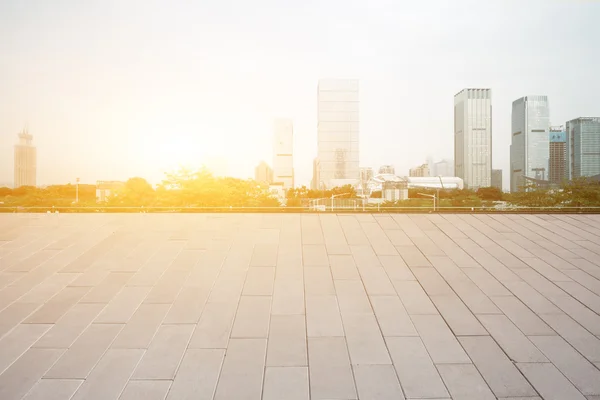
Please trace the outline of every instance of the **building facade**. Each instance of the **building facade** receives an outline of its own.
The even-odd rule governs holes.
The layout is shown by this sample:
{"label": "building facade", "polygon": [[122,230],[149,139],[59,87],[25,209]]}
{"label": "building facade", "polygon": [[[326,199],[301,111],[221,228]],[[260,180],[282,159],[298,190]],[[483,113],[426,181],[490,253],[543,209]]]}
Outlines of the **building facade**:
{"label": "building facade", "polygon": [[430,176],[454,177],[454,160],[442,160],[433,164],[433,169],[430,169]]}
{"label": "building facade", "polygon": [[255,181],[269,184],[273,182],[273,170],[265,161],[261,161],[255,168]]}
{"label": "building facade", "polygon": [[567,146],[567,162],[569,179],[575,179],[581,177],[585,177],[594,176],[600,174],[600,117],[582,117],[566,122]]}
{"label": "building facade", "polygon": [[348,183],[359,180],[359,85],[358,80],[326,79],[318,81],[318,135],[319,185],[327,188],[331,188],[341,183]]}
{"label": "building facade", "polygon": [[503,189],[503,181],[502,170],[500,169],[494,169],[492,170],[491,181],[491,187],[494,187],[502,191]]}
{"label": "building facade", "polygon": [[429,164],[423,164],[420,166],[416,167],[409,170],[409,176],[412,177],[430,177]]}
{"label": "building facade", "polygon": [[274,123],[273,161],[273,183],[283,183],[284,189],[287,190],[294,187],[293,149],[293,124],[291,120],[287,119],[276,119]]}
{"label": "building facade", "polygon": [[512,105],[512,140],[510,148],[510,186],[511,192],[515,192],[523,188],[526,182],[524,176],[538,180],[547,180],[549,169],[548,163],[549,155],[549,138],[548,134],[550,123],[549,106],[547,96],[526,96],[514,101]]}
{"label": "building facade", "polygon": [[395,174],[395,170],[394,166],[390,165],[383,165],[379,167],[378,174]]}
{"label": "building facade", "polygon": [[311,182],[311,189],[314,190],[320,190],[322,185],[321,186],[320,173],[320,165],[318,157],[313,159],[313,172]]}
{"label": "building facade", "polygon": [[37,166],[37,158],[36,149],[32,142],[34,137],[25,129],[20,133],[18,135],[19,139],[19,143],[14,146],[14,189],[23,186],[36,186]]}
{"label": "building facade", "polygon": [[558,127],[550,127],[549,134],[549,169],[548,178],[550,183],[556,185],[561,183],[568,178],[567,169],[568,171],[567,164],[566,133],[563,126]]}
{"label": "building facade", "polygon": [[97,181],[96,186],[96,203],[102,203],[107,202],[117,191],[125,186],[125,182],[119,181]]}
{"label": "building facade", "polygon": [[489,187],[491,183],[492,157],[492,98],[491,89],[464,89],[455,95],[454,100],[454,141],[455,165],[454,172],[456,176],[461,178],[467,188],[476,190],[480,187]]}

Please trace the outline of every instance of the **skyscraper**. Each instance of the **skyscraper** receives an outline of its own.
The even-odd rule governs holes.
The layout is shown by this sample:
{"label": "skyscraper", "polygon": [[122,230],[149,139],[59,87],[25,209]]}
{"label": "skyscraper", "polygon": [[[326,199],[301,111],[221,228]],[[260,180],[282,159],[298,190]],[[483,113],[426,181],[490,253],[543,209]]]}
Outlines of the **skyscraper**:
{"label": "skyscraper", "polygon": [[548,178],[551,184],[559,184],[563,181],[568,178],[567,173],[567,161],[566,138],[566,133],[563,126],[558,127],[550,127],[549,134],[549,171]]}
{"label": "skyscraper", "polygon": [[409,176],[412,177],[429,177],[430,175],[429,164],[427,163],[416,167],[409,170]]}
{"label": "skyscraper", "polygon": [[19,143],[14,146],[14,187],[17,188],[23,186],[36,186],[36,149],[32,142],[33,138],[25,128],[23,131],[18,134],[19,139]]}
{"label": "skyscraper", "polygon": [[394,166],[390,165],[383,165],[379,167],[378,174],[395,174],[395,170]]}
{"label": "skyscraper", "polygon": [[273,170],[265,161],[261,161],[255,168],[255,181],[269,184],[273,182]]}
{"label": "skyscraper", "polygon": [[319,177],[321,183],[327,188],[353,183],[359,180],[359,85],[358,80],[327,79],[318,81],[318,155],[320,172]]}
{"label": "skyscraper", "polygon": [[323,188],[321,188],[320,171],[320,165],[318,157],[317,157],[313,159],[313,173],[311,181],[311,189],[314,190],[319,190]]}
{"label": "skyscraper", "polygon": [[430,170],[430,174],[431,176],[454,177],[454,160],[444,160],[446,159],[440,161],[433,164],[433,170]]}
{"label": "skyscraper", "polygon": [[455,175],[463,179],[464,184],[467,188],[476,190],[480,187],[489,187],[491,183],[492,155],[492,118],[491,89],[464,89],[454,96],[454,131]]}
{"label": "skyscraper", "polygon": [[502,170],[500,169],[494,169],[492,170],[491,181],[491,187],[494,187],[502,191],[503,189],[503,183]]}
{"label": "skyscraper", "polygon": [[526,184],[524,177],[533,178],[539,180],[548,180],[549,137],[548,133],[550,124],[549,108],[547,96],[526,96],[514,101],[512,105],[512,142],[510,148],[510,185],[511,192],[516,192]]}
{"label": "skyscraper", "polygon": [[567,146],[567,156],[568,174],[570,179],[592,176],[600,174],[600,117],[582,117],[566,122]]}
{"label": "skyscraper", "polygon": [[273,182],[278,183],[283,183],[284,189],[286,190],[294,187],[293,151],[293,125],[291,120],[287,119],[276,119],[274,123],[273,162]]}

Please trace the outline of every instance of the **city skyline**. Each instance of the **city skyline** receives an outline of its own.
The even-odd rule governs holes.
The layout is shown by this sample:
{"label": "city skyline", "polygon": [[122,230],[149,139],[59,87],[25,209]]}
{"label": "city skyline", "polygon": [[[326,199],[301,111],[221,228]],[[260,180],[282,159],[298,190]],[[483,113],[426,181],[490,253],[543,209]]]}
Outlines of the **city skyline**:
{"label": "city skyline", "polygon": [[[0,101],[0,182],[12,182],[14,136],[27,122],[38,147],[38,184],[74,182],[78,175],[84,183],[142,176],[155,183],[180,164],[198,166],[208,158],[226,158],[232,176],[251,177],[257,160],[270,160],[272,118],[283,114],[294,120],[296,185],[308,185],[317,146],[316,82],[322,77],[352,77],[361,81],[360,166],[394,165],[398,171],[406,171],[431,153],[436,159],[452,158],[453,136],[452,94],[465,87],[492,87],[494,94],[493,167],[509,171],[510,117],[512,101],[525,93],[543,93],[552,99],[552,124],[557,125],[578,117],[600,115],[595,97],[600,87],[594,68],[600,61],[593,38],[600,35],[598,3],[514,2],[439,2],[407,5],[378,1],[339,8],[338,2],[285,5],[262,1],[251,4],[192,6],[182,9],[151,4],[141,12],[134,5],[94,6],[40,3],[33,7],[15,2],[0,3],[0,51],[8,62],[0,65],[4,94]],[[569,62],[556,63],[556,56],[568,47]],[[577,24],[562,24],[559,30],[548,20],[577,20]],[[508,172],[504,174],[504,187],[508,187]]]}

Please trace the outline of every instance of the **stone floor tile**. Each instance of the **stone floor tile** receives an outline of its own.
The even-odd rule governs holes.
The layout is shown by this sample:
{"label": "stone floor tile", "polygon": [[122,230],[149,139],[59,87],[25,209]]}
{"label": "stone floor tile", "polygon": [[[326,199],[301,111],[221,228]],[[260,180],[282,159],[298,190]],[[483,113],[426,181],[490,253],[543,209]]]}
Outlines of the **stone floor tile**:
{"label": "stone floor tile", "polygon": [[163,322],[165,324],[196,324],[199,320],[209,295],[209,289],[200,287],[188,286],[182,288],[177,298],[173,303]]}
{"label": "stone floor tile", "polygon": [[466,268],[462,271],[488,296],[508,296],[512,293],[504,286],[508,284],[506,282],[500,283],[497,279],[484,269],[478,268]]}
{"label": "stone floor tile", "polygon": [[437,296],[429,296],[453,332],[455,336],[472,335],[487,335],[488,333],[483,327],[477,319],[459,298],[453,293],[449,295]]}
{"label": "stone floor tile", "polygon": [[117,348],[132,348],[147,349],[153,338],[170,307],[168,304],[141,304],[137,310],[125,325],[110,347]]}
{"label": "stone floor tile", "polygon": [[425,291],[430,296],[446,296],[454,294],[454,292],[448,284],[436,270],[435,268],[429,267],[420,267],[411,269],[413,273]]}
{"label": "stone floor tile", "polygon": [[106,306],[94,321],[97,323],[125,323],[130,319],[149,292],[151,288],[147,287],[134,287],[124,287]]}
{"label": "stone floor tile", "polygon": [[53,326],[48,324],[43,325],[33,324],[21,324],[0,340],[0,374],[24,353],[45,333]]}
{"label": "stone floor tile", "polygon": [[307,331],[308,337],[337,336],[344,336],[344,333],[336,296],[306,296],[306,311]]}
{"label": "stone floor tile", "polygon": [[260,399],[263,385],[263,374],[265,366],[266,347],[267,339],[231,339],[226,353],[222,369],[217,386],[214,400],[224,400],[228,399],[235,400],[249,400]]}
{"label": "stone floor tile", "polygon": [[309,400],[308,367],[267,367],[265,371],[265,379],[262,400]]}
{"label": "stone floor tile", "polygon": [[306,296],[315,295],[331,295],[335,294],[332,276],[329,268],[313,267],[306,267],[304,270],[304,283]]}
{"label": "stone floor tile", "polygon": [[321,244],[305,244],[302,246],[303,250],[303,265],[306,267],[310,266],[317,267],[329,267],[329,260],[325,246]]}
{"label": "stone floor tile", "polygon": [[254,248],[250,262],[250,267],[272,267],[276,266],[277,262],[278,246],[277,244],[256,244]]}
{"label": "stone floor tile", "polygon": [[334,282],[339,306],[341,314],[357,314],[355,313],[364,314],[371,314],[373,311],[361,280],[337,280]]}
{"label": "stone floor tile", "polygon": [[485,380],[496,396],[501,397],[520,397],[535,396],[536,392],[534,390],[520,372],[491,337],[487,336],[460,337],[459,341]]}
{"label": "stone floor tile", "polygon": [[307,366],[307,350],[305,317],[302,315],[273,315],[271,318],[268,341],[266,364],[269,367],[282,366],[280,367],[303,366]]}
{"label": "stone floor tile", "polygon": [[231,338],[266,338],[268,334],[269,321],[270,317],[271,300],[271,296],[242,296],[238,307],[231,334]]}
{"label": "stone floor tile", "polygon": [[359,399],[364,400],[399,400],[405,398],[394,369],[392,365],[355,365],[353,368]]}
{"label": "stone floor tile", "polygon": [[45,375],[45,378],[85,379],[97,363],[123,327],[123,324],[91,324],[79,337]]}
{"label": "stone floor tile", "polygon": [[431,264],[419,249],[419,248],[414,245],[404,245],[402,246],[396,246],[397,251],[403,259],[406,264],[410,267],[430,267]]}
{"label": "stone floor tile", "polygon": [[42,379],[41,379],[23,399],[24,400],[58,400],[71,399],[74,394],[84,381],[82,380],[43,379]]}
{"label": "stone floor tile", "polygon": [[502,315],[491,315],[479,315],[478,317],[484,326],[495,340],[503,349],[512,361],[517,362],[549,362],[546,358],[506,316]]}
{"label": "stone floor tile", "polygon": [[93,287],[87,293],[80,301],[84,303],[109,303],[113,298],[125,285],[129,281],[133,275],[131,272],[110,272],[99,284]]}
{"label": "stone floor tile", "polygon": [[48,349],[32,348],[27,351],[0,375],[0,399],[21,399],[56,361],[57,361],[65,351],[61,349]]}
{"label": "stone floor tile", "polygon": [[334,280],[347,280],[345,279],[353,280],[360,279],[360,276],[353,258],[352,255],[329,255],[329,260],[331,267],[331,272]]}
{"label": "stone floor tile", "polygon": [[366,291],[370,296],[385,295],[395,295],[396,293],[394,288],[384,269],[381,267],[374,267],[370,268],[364,268],[359,271]]}
{"label": "stone floor tile", "polygon": [[26,323],[51,323],[51,324],[55,323],[85,295],[90,289],[85,287],[65,287],[24,321]]}
{"label": "stone floor tile", "polygon": [[471,361],[458,342],[456,338],[452,333],[440,315],[412,315],[411,318],[420,336],[432,359],[435,364],[448,363],[468,363]]}
{"label": "stone floor tile", "polygon": [[106,304],[98,303],[82,303],[75,305],[54,324],[51,327],[32,347],[58,348],[68,348],[96,317]]}
{"label": "stone floor tile", "polygon": [[457,280],[449,281],[449,283],[456,293],[471,311],[474,315],[483,314],[503,314],[499,309],[482,290],[469,279],[467,278],[464,280]]}
{"label": "stone floor tile", "polygon": [[511,321],[526,335],[552,335],[556,334],[549,326],[517,298],[513,296],[498,296],[491,298],[494,302]]}
{"label": "stone floor tile", "polygon": [[357,395],[345,339],[342,337],[324,337],[320,338],[308,338],[310,385],[311,399],[319,400],[332,399],[357,399]]}
{"label": "stone floor tile", "polygon": [[582,327],[567,315],[561,314],[563,315],[540,315],[545,322],[576,349],[586,358],[592,362],[600,362],[600,339],[591,334]]}
{"label": "stone floor tile", "polygon": [[169,380],[130,380],[118,400],[164,400],[166,397],[172,382]]}
{"label": "stone floor tile", "polygon": [[585,395],[600,395],[600,371],[573,348],[562,338],[558,336],[533,336],[529,338],[567,378]]}
{"label": "stone floor tile", "polygon": [[275,279],[271,312],[274,315],[284,315],[305,314],[304,285],[302,278],[298,279],[289,279],[285,277]]}
{"label": "stone floor tile", "polygon": [[517,297],[534,312],[537,314],[560,314],[563,312],[546,298],[525,282],[507,282],[505,284],[516,297]]}
{"label": "stone floor tile", "polygon": [[407,398],[448,398],[449,394],[438,372],[429,356],[425,347],[419,337],[388,337],[386,340],[389,351],[401,385]]}
{"label": "stone floor tile", "polygon": [[0,311],[0,338],[13,329],[32,313],[37,309],[39,305],[34,303],[14,303]]}
{"label": "stone floor tile", "polygon": [[379,259],[390,280],[416,280],[416,279],[410,269],[406,264],[401,256],[397,255],[396,256],[392,255],[393,256],[379,256]]}
{"label": "stone floor tile", "polygon": [[269,296],[273,294],[273,288],[275,276],[275,267],[250,267],[248,270],[245,283],[243,288],[242,295],[262,295]]}
{"label": "stone floor tile", "polygon": [[361,269],[375,267],[382,267],[378,257],[370,244],[364,244],[362,245],[352,245],[350,246],[352,254],[358,269]]}
{"label": "stone floor tile", "polygon": [[473,364],[444,364],[442,365],[437,365],[440,374],[450,393],[454,399],[477,400],[487,400],[485,399],[495,400],[496,398]]}
{"label": "stone floor tile", "polygon": [[229,339],[237,307],[237,304],[229,303],[209,303],[206,304],[189,344],[189,348],[218,348],[223,349],[227,348],[227,344]]}
{"label": "stone floor tile", "polygon": [[375,365],[390,364],[391,362],[384,340],[374,315],[372,314],[342,314],[342,319],[350,358],[353,365]]}
{"label": "stone floor tile", "polygon": [[558,370],[552,363],[517,363],[518,367],[528,380],[534,387],[544,400],[562,400],[566,399],[573,400],[585,400],[585,398]]}
{"label": "stone floor tile", "polygon": [[128,380],[139,361],[142,357],[144,350],[138,349],[109,349],[98,363],[72,398],[74,400],[99,400],[118,399],[121,393],[127,384]]}
{"label": "stone floor tile", "polygon": [[133,379],[173,379],[193,331],[194,325],[161,325],[139,364],[137,366],[133,375]]}
{"label": "stone floor tile", "polygon": [[384,336],[419,336],[410,318],[398,296],[373,296],[371,299],[371,303],[381,330]]}
{"label": "stone floor tile", "polygon": [[178,369],[167,397],[168,400],[189,399],[195,398],[200,399],[210,399],[214,394],[225,353],[224,349],[188,349],[185,353],[182,362]]}
{"label": "stone floor tile", "polygon": [[146,304],[172,304],[175,300],[180,292],[185,281],[190,272],[189,271],[167,270],[160,278],[156,285],[155,284],[143,302]]}
{"label": "stone floor tile", "polygon": [[409,315],[418,314],[438,314],[437,310],[421,286],[417,281],[393,281],[394,286],[398,295],[407,311]]}

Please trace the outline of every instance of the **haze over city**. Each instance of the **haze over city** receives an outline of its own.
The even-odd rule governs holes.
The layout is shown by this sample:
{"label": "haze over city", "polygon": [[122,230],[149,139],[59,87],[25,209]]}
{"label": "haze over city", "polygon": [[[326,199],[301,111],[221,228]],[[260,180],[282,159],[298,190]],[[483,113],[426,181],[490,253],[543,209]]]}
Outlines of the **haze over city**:
{"label": "haze over city", "polygon": [[[0,183],[12,183],[13,169],[12,151],[19,131],[27,126],[37,148],[37,180],[39,185],[80,181],[121,180],[140,175],[155,183],[176,166],[226,163],[228,175],[251,178],[259,160],[271,161],[274,118],[292,118],[294,125],[294,161],[296,185],[309,185],[317,144],[317,84],[320,78],[352,78],[360,81],[360,165],[375,167],[391,163],[401,175],[428,158],[453,158],[453,96],[465,87],[492,88],[493,120],[493,168],[508,170],[512,101],[529,94],[548,95],[551,123],[558,126],[575,117],[599,115],[600,80],[597,76],[600,2],[586,1],[419,2],[412,4],[390,1],[307,1],[297,4],[268,1],[190,4],[186,2],[23,2],[9,1],[0,3]],[[508,187],[509,173],[504,173],[504,188]]]}

